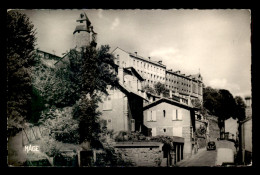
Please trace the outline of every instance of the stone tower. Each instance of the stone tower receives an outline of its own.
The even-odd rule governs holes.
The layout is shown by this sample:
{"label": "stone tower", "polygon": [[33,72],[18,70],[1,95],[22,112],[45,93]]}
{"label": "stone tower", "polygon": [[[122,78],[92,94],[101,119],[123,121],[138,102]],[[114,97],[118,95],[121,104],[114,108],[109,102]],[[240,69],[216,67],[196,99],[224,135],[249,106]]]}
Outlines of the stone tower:
{"label": "stone tower", "polygon": [[85,47],[90,45],[96,47],[96,41],[97,33],[94,32],[93,27],[92,25],[91,27],[91,23],[86,14],[87,13],[83,13],[85,12],[81,13],[79,17],[76,21],[79,22],[79,25],[77,25],[73,33],[74,37],[74,46],[78,49]]}

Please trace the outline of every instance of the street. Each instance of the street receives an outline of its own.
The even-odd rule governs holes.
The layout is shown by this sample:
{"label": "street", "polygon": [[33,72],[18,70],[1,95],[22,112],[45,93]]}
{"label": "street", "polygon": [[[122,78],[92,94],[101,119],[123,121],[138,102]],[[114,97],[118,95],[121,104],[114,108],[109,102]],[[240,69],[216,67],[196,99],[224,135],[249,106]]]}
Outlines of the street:
{"label": "street", "polygon": [[212,150],[208,151],[204,148],[200,149],[198,153],[197,154],[192,156],[192,157],[185,160],[183,160],[177,163],[177,166],[180,167],[201,167],[205,166],[207,167],[216,166],[217,154],[218,147],[219,148],[229,148],[235,151],[234,144],[233,142],[222,140],[224,141],[215,141],[216,143],[216,150]]}

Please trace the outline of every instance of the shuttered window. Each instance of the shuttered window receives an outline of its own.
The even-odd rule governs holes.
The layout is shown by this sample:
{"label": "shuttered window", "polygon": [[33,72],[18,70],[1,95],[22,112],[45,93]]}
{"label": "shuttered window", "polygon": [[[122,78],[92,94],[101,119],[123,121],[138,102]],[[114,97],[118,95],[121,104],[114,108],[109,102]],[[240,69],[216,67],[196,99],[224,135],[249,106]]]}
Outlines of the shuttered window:
{"label": "shuttered window", "polygon": [[176,120],[177,118],[177,111],[178,110],[174,109],[172,111],[172,120]]}
{"label": "shuttered window", "polygon": [[182,120],[182,110],[180,109],[173,109],[172,114],[172,120]]}
{"label": "shuttered window", "polygon": [[155,110],[153,111],[152,112],[152,121],[156,121],[156,110]]}
{"label": "shuttered window", "polygon": [[178,120],[182,120],[182,110],[180,108],[178,111]]}
{"label": "shuttered window", "polygon": [[156,121],[156,110],[152,110],[154,111],[147,111],[147,121]]}

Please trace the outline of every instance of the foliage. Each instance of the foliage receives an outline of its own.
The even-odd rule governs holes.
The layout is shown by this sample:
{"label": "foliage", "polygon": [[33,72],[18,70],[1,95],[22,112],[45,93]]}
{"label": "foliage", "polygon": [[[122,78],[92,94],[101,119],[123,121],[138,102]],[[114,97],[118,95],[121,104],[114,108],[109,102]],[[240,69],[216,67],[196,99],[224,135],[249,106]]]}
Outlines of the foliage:
{"label": "foliage", "polygon": [[39,95],[45,100],[45,104],[48,106],[54,106],[62,108],[62,107],[71,106],[75,103],[74,95],[73,94],[74,90],[73,89],[72,84],[69,78],[69,69],[68,65],[64,65],[63,69],[59,67],[54,67],[46,65],[43,59],[38,57],[38,61],[37,63],[33,68],[32,76],[33,78],[33,84],[35,88],[39,91]]}
{"label": "foliage", "polygon": [[154,89],[157,95],[163,94],[164,97],[169,97],[169,89],[168,89],[164,86],[166,85],[159,82],[158,82],[154,85]]}
{"label": "foliage", "polygon": [[217,100],[219,100],[219,104],[216,113],[217,115],[220,119],[225,120],[235,115],[234,114],[236,104],[232,94],[227,90],[223,89],[221,89],[219,90],[220,98]]}
{"label": "foliage", "polygon": [[151,87],[148,85],[147,85],[143,87],[143,90],[147,92],[147,93],[154,94],[155,94],[155,90]]}
{"label": "foliage", "polygon": [[31,115],[30,114],[32,93],[31,74],[31,67],[35,64],[34,59],[35,56],[34,51],[35,42],[36,40],[34,27],[27,16],[18,12],[14,11],[8,11],[7,15],[6,28],[6,33],[7,41],[6,45],[7,59],[7,108],[8,124],[8,128],[21,128],[24,124],[26,120],[30,120]]}
{"label": "foliage", "polygon": [[55,109],[53,108],[49,110],[43,112],[41,122],[45,127],[49,129],[51,134],[52,138],[58,141],[65,143],[72,143],[76,144],[79,143],[79,135],[78,131],[79,123],[78,121],[72,118],[72,107],[68,107],[68,108],[59,109]]}
{"label": "foliage", "polygon": [[157,136],[151,137],[150,140],[152,141],[156,141],[164,143],[165,146],[171,149],[173,149],[173,144],[172,143],[174,142],[173,138],[169,136],[159,135]]}
{"label": "foliage", "polygon": [[208,109],[209,113],[214,114],[212,115],[216,115],[216,110],[219,105],[218,100],[220,95],[219,94],[217,89],[214,89],[210,87],[207,87],[203,89],[203,107],[207,109]]}
{"label": "foliage", "polygon": [[204,125],[200,125],[200,127],[196,129],[195,134],[197,137],[204,137],[205,139],[206,130],[206,126]]}
{"label": "foliage", "polygon": [[169,97],[169,89],[166,88],[165,85],[159,82],[158,81],[155,85],[154,83],[154,87],[150,87],[149,85],[144,86],[143,89],[144,90],[149,93],[157,95],[161,95],[161,94],[165,97]]}
{"label": "foliage", "polygon": [[[106,122],[105,122],[102,120],[100,120],[100,123],[101,127],[105,130],[102,130],[102,135],[101,133],[100,139],[102,142],[102,147],[103,153],[101,154],[97,154],[97,161],[95,164],[95,166],[116,166],[114,167],[123,166],[133,166],[133,164],[130,160],[126,160],[126,159],[122,157],[122,152],[119,151],[121,150],[116,151],[112,143],[112,140],[107,138],[113,138],[115,133],[111,130],[107,130],[106,127]],[[127,134],[128,132],[121,131],[119,135]]]}
{"label": "foliage", "polygon": [[211,114],[216,115],[219,119],[220,120],[225,120],[231,117],[241,119],[239,118],[243,118],[244,113],[245,109],[245,105],[241,97],[236,97],[234,98],[232,94],[227,90],[223,89],[214,89],[210,87],[205,87],[204,90],[203,96],[204,102],[203,107],[207,109]]}
{"label": "foliage", "polygon": [[193,99],[192,98],[191,102],[193,106],[193,107],[197,108],[202,109],[202,105],[201,101],[197,98]]}
{"label": "foliage", "polygon": [[70,63],[69,65],[70,75],[69,74],[70,81],[73,86],[73,96],[76,101],[77,99],[73,112],[73,118],[79,121],[79,125],[80,143],[87,141],[90,142],[92,147],[98,146],[98,141],[101,131],[99,121],[99,116],[101,113],[97,110],[98,106],[98,102],[102,101],[100,97],[102,93],[107,94],[107,85],[116,86],[118,83],[118,78],[113,70],[114,62],[114,57],[109,52],[109,46],[105,45],[98,49],[88,46],[84,48],[79,52],[74,49],[69,52],[68,55]]}
{"label": "foliage", "polygon": [[97,104],[98,101],[97,96],[92,96],[92,99],[86,98],[81,99],[78,103],[73,110],[73,118],[79,121],[79,127],[80,143],[87,141],[91,143],[91,146],[95,147],[94,143],[97,143],[99,139],[99,134],[100,136],[101,130],[99,121],[99,117],[101,113],[98,111],[97,110],[98,105]]}
{"label": "foliage", "polygon": [[238,119],[239,121],[243,121],[245,118],[245,113],[246,105],[244,101],[240,96],[236,96],[235,99],[236,106],[235,111],[235,115]]}
{"label": "foliage", "polygon": [[115,141],[119,142],[122,141],[135,141],[146,140],[146,137],[141,133],[137,131],[133,132],[125,131],[120,131],[116,137],[115,136]]}
{"label": "foliage", "polygon": [[[126,160],[122,158],[122,153],[118,152],[116,152],[114,147],[110,144],[106,143],[108,144],[104,144],[104,154],[105,152],[103,159],[103,166],[117,167],[122,166],[124,167],[133,166],[133,164],[130,160]],[[98,163],[100,164],[96,164],[99,166],[102,166],[102,164]]]}

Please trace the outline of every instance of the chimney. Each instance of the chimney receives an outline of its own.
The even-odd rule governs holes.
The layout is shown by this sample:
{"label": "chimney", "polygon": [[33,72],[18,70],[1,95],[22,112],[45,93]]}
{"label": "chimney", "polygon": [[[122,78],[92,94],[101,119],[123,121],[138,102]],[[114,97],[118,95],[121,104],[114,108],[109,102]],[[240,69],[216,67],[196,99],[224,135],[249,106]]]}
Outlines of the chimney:
{"label": "chimney", "polygon": [[162,64],[162,60],[161,60],[157,62],[160,64]]}
{"label": "chimney", "polygon": [[171,99],[172,97],[172,90],[169,90],[169,93]]}
{"label": "chimney", "polygon": [[123,72],[123,68],[119,67],[118,70],[118,74],[119,82],[122,86],[124,83]]}
{"label": "chimney", "polygon": [[149,61],[151,60],[151,57],[148,57]]}
{"label": "chimney", "polygon": [[137,56],[137,52],[135,52],[136,57]]}

